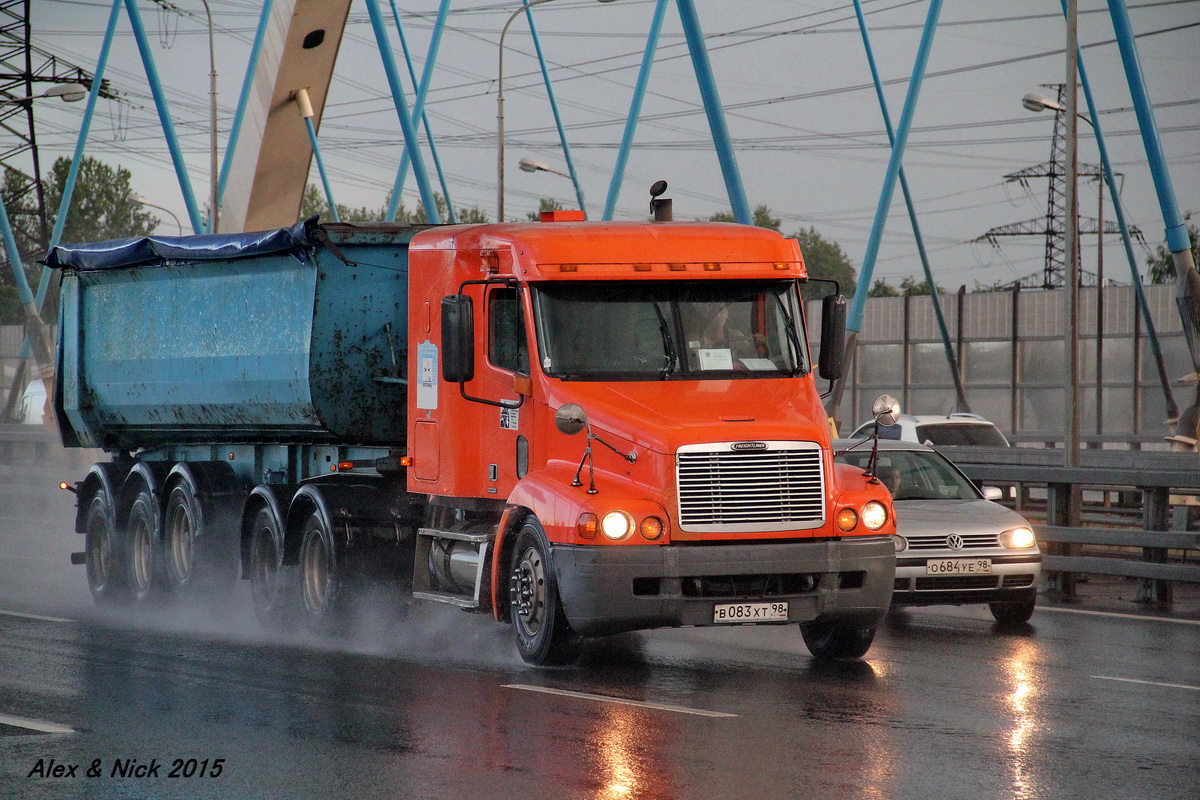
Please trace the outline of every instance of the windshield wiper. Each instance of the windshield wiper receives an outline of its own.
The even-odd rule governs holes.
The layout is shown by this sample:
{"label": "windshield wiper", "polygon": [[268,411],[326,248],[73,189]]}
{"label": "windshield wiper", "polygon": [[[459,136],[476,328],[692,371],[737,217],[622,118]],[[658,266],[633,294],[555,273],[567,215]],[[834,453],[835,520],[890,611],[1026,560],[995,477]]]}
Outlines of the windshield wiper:
{"label": "windshield wiper", "polygon": [[789,372],[789,376],[795,376],[803,373],[801,348],[793,319],[780,295],[773,295],[779,304],[786,326],[787,338],[792,351],[794,368]]}
{"label": "windshield wiper", "polygon": [[657,301],[652,299],[652,304],[658,319],[667,362],[660,372],[659,379],[664,380],[675,370],[677,359],[668,323]]}

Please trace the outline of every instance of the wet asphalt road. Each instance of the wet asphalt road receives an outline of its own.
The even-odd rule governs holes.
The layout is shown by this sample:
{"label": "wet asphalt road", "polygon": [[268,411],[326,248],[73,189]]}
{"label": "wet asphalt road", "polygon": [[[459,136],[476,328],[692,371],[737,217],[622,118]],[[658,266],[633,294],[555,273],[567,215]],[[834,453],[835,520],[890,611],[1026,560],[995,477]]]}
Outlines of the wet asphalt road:
{"label": "wet asphalt road", "polygon": [[[1200,624],[1044,609],[1019,630],[998,629],[984,608],[916,610],[890,617],[864,662],[823,667],[811,661],[794,627],[675,630],[617,637],[590,645],[579,667],[547,671],[524,667],[514,655],[507,628],[453,609],[421,606],[401,622],[369,617],[355,634],[335,644],[284,634],[265,637],[249,615],[244,586],[220,605],[139,618],[99,615],[88,603],[82,568],[65,563],[79,539],[69,532],[70,503],[16,501],[10,495],[0,528],[0,611],[0,642],[0,797],[199,798],[1130,798],[1200,798]],[[76,775],[54,778],[52,760]]]}

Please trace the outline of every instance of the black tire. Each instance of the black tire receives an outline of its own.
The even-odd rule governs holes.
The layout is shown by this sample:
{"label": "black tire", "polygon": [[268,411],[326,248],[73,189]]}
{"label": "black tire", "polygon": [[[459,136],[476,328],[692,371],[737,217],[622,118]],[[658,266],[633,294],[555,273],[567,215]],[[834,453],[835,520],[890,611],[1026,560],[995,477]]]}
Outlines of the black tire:
{"label": "black tire", "polygon": [[800,624],[801,633],[805,644],[813,656],[819,660],[853,660],[861,658],[869,650],[875,634],[875,627],[862,628],[843,623],[824,621]]}
{"label": "black tire", "polygon": [[296,580],[293,570],[285,570],[283,563],[283,532],[277,524],[275,516],[269,508],[263,506],[254,518],[249,551],[249,576],[251,592],[256,617],[263,626],[269,629],[280,629],[289,619],[296,606],[295,596]]}
{"label": "black tire", "polygon": [[327,526],[319,513],[314,512],[305,521],[302,530],[299,557],[300,606],[306,626],[311,632],[324,636],[337,633],[343,612],[345,589],[343,576],[339,574],[339,566],[332,533]]}
{"label": "black tire", "polygon": [[582,639],[571,629],[560,602],[556,578],[544,532],[536,518],[529,516],[517,536],[510,561],[509,606],[518,650],[524,662],[539,666],[569,665],[578,661],[582,648]]}
{"label": "black tire", "polygon": [[143,488],[136,496],[130,510],[124,534],[121,538],[119,577],[126,597],[135,604],[144,604],[150,602],[158,592],[160,578],[155,556],[158,536],[158,521],[156,505],[148,489]]}
{"label": "black tire", "polygon": [[118,570],[120,539],[119,532],[113,529],[110,496],[102,489],[91,499],[85,519],[85,562],[89,588],[95,604],[100,607],[109,607],[117,602],[121,593]]}
{"label": "black tire", "polygon": [[1032,591],[1023,599],[1016,602],[997,602],[989,603],[989,608],[995,620],[999,623],[1005,625],[1025,624],[1031,618],[1036,606],[1036,591]]}
{"label": "black tire", "polygon": [[173,594],[181,594],[195,586],[199,581],[197,573],[198,539],[200,535],[201,518],[198,502],[188,484],[182,483],[173,488],[167,500],[162,541],[162,561],[164,568],[164,584],[167,591]]}

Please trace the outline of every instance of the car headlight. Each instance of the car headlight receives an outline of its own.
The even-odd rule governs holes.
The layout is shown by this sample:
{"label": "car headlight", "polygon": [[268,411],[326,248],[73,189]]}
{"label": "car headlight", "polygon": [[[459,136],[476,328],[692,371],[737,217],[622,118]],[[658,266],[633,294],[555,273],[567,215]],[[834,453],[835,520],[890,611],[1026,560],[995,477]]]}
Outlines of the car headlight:
{"label": "car headlight", "polygon": [[613,510],[604,515],[601,521],[601,530],[605,537],[615,541],[623,539],[630,534],[634,526],[632,518],[628,513],[618,510]]}
{"label": "car headlight", "polygon": [[886,508],[883,504],[877,501],[870,501],[863,507],[862,516],[862,520],[865,527],[872,531],[877,531],[886,524],[888,516]]}
{"label": "car headlight", "polygon": [[907,538],[897,534],[892,536],[892,538],[896,552],[899,553],[907,550],[908,546]]}
{"label": "car headlight", "polygon": [[1027,527],[1018,527],[1001,533],[1000,542],[1003,547],[1011,549],[1026,549],[1036,546],[1036,539],[1035,535],[1031,529]]}

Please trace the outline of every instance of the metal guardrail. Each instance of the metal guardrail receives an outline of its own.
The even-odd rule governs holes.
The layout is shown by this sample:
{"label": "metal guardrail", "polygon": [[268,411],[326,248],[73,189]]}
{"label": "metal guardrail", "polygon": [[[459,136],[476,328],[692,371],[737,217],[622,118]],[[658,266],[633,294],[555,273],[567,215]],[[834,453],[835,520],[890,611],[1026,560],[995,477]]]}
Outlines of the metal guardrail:
{"label": "metal guardrail", "polygon": [[[1137,600],[1163,605],[1172,603],[1173,583],[1200,583],[1200,532],[1189,529],[1200,508],[1187,502],[1200,494],[1200,456],[1193,453],[1101,450],[1081,450],[1079,467],[1065,468],[1062,450],[945,447],[939,449],[977,483],[1019,487],[1016,505],[1021,512],[1042,511],[1045,522],[1033,525],[1039,541],[1045,543],[1043,563],[1047,590],[1067,598],[1074,596],[1079,575],[1097,574],[1141,579]],[[1107,500],[1114,494],[1122,499],[1125,521],[1140,515],[1141,527],[1123,525],[1122,514],[1085,514],[1085,509],[1097,508],[1083,499],[1092,492]],[[1045,501],[1033,510],[1028,503],[1030,486],[1044,486]],[[1085,554],[1084,547],[1110,550],[1105,555]],[[1084,519],[1103,521],[1081,524]]]}

